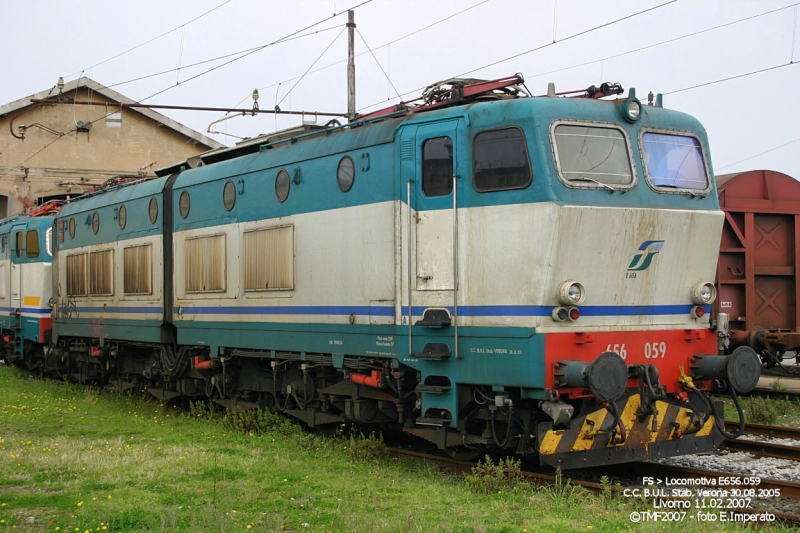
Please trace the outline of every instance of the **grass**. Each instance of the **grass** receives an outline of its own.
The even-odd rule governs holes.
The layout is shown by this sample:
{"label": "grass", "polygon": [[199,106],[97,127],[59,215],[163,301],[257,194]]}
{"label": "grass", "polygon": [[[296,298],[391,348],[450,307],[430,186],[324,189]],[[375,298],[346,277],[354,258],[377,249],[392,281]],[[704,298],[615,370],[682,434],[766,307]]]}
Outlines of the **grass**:
{"label": "grass", "polygon": [[[739,398],[747,422],[754,423],[794,427],[800,427],[800,396],[787,394],[784,398],[753,395]],[[738,412],[729,396],[717,397],[722,400],[725,406],[724,415],[726,420],[738,421]]]}
{"label": "grass", "polygon": [[[490,459],[465,479],[420,462],[387,458],[380,436],[352,433],[336,438],[322,438],[266,413],[222,413],[198,403],[188,412],[179,411],[142,394],[117,395],[72,384],[33,380],[6,365],[0,365],[0,531],[77,533],[98,532],[424,532],[519,532],[554,531],[574,532],[683,531],[688,525],[697,532],[737,530],[714,523],[632,524],[628,518],[631,511],[649,509],[646,500],[593,496],[566,482],[555,489],[537,489],[495,467]],[[514,468],[516,463],[509,460],[503,465]]]}

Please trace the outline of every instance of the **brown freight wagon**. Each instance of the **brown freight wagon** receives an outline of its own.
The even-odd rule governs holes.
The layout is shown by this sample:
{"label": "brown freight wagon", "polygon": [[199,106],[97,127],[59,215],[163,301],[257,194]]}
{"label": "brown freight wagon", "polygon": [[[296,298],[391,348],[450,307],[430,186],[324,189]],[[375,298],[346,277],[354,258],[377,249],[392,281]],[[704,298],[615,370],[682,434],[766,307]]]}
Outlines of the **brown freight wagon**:
{"label": "brown freight wagon", "polygon": [[723,313],[728,314],[730,337],[729,351],[740,345],[748,345],[761,354],[762,361],[772,367],[788,351],[796,351],[800,346],[800,318],[797,311],[797,303],[800,292],[798,277],[800,270],[800,182],[785,174],[767,170],[755,170],[741,173],[716,176],[720,204],[725,216],[717,274],[718,297],[713,307],[714,316]]}

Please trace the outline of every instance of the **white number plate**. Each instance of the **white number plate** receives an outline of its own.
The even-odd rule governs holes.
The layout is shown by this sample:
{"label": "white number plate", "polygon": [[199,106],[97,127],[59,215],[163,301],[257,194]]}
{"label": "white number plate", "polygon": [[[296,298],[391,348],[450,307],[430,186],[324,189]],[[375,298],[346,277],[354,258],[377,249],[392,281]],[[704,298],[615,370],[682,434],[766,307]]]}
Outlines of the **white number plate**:
{"label": "white number plate", "polygon": [[[659,342],[648,342],[644,344],[643,349],[644,359],[657,359],[666,357],[667,349],[667,342]],[[619,354],[623,359],[627,359],[627,354],[626,345],[624,344],[609,344],[606,349],[607,352],[613,352]]]}

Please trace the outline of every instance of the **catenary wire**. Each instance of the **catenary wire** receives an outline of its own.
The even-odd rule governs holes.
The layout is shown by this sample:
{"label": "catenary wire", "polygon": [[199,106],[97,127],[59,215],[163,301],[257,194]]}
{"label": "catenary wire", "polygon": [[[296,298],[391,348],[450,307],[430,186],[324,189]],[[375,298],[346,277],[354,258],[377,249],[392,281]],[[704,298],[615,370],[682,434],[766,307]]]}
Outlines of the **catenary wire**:
{"label": "catenary wire", "polygon": [[80,72],[84,72],[106,63],[110,61],[148,44],[182,28],[194,22],[233,1],[234,0],[226,0],[226,1],[179,26],[150,39],[123,52],[117,54],[100,62],[75,72],[66,77],[70,78]]}
{"label": "catenary wire", "polygon": [[786,63],[782,64],[732,76],[711,81],[687,87],[662,93],[666,95],[674,94],[699,88],[723,82],[745,77],[770,71],[794,65],[800,64],[800,63]]}
{"label": "catenary wire", "polygon": [[720,29],[781,11],[793,7],[796,9],[800,2],[740,19],[673,38],[616,54],[599,59],[597,59],[532,75],[526,77],[526,79],[530,79],[585,66],[639,52],[660,46]]}
{"label": "catenary wire", "polygon": [[[291,38],[324,22],[340,15],[348,10],[338,13],[334,13],[333,15],[295,32],[273,42],[256,48],[229,61],[185,80],[160,91],[141,100],[141,102],[162,93],[179,85],[185,83],[244,57],[269,46],[282,42]],[[70,131],[52,141],[14,167],[9,167],[0,177],[1,178],[6,176],[13,170],[18,168],[37,155],[48,148],[57,141],[75,130]],[[349,9],[355,9],[364,5],[373,0],[365,0]],[[105,117],[98,117],[98,118],[92,121],[101,120]],[[109,113],[104,116],[107,117],[112,113]]]}
{"label": "catenary wire", "polygon": [[[372,49],[378,50],[396,43],[462,14],[490,1],[491,0],[484,0],[468,7],[425,26],[405,35]],[[330,64],[312,71],[308,74],[313,74],[346,62],[348,60],[344,59]],[[259,88],[259,90],[269,89],[296,80],[297,76],[286,80]],[[249,98],[249,94],[232,107],[237,107]],[[370,52],[361,52],[354,57],[360,57]]]}
{"label": "catenary wire", "polygon": [[[210,63],[259,49],[259,47],[254,47],[235,52],[185,65],[182,67],[169,69],[154,73],[107,85],[104,86],[107,88],[111,88],[171,73],[177,70],[186,69],[205,64]],[[330,31],[341,27],[341,25],[338,25],[282,40],[280,44]]]}
{"label": "catenary wire", "polygon": [[[592,32],[654,10],[676,2],[678,0],[672,0],[655,6],[588,29],[563,38],[529,50],[509,56],[505,58],[451,77],[457,78],[504,62],[563,42]],[[406,92],[400,96],[406,96],[410,94],[415,94],[424,89],[424,87],[420,87]],[[383,104],[383,100],[360,108],[359,111]]]}
{"label": "catenary wire", "polygon": [[800,138],[798,138],[793,140],[759,153],[737,161],[721,166],[716,166],[715,171],[724,169],[755,158],[760,156],[774,151],[794,143],[800,141]]}
{"label": "catenary wire", "polygon": [[369,46],[360,31],[356,27],[356,31],[371,55],[393,89],[399,98],[400,96],[399,92],[396,88],[381,64],[378,60],[373,51]]}
{"label": "catenary wire", "polygon": [[546,44],[505,58],[482,66],[462,73],[454,77],[462,77],[466,75],[516,58],[566,41],[586,34],[615,24],[649,12],[677,2],[677,0],[669,0],[669,1],[626,16],[588,29],[554,41]]}
{"label": "catenary wire", "polygon": [[276,110],[288,95],[294,90],[313,67],[324,55],[338,39],[342,34],[347,27],[343,27],[342,29],[311,65],[309,67],[306,71],[280,100],[275,104]]}
{"label": "catenary wire", "polygon": [[186,83],[241,59],[270,46],[280,43],[289,38],[306,31],[314,27],[340,15],[349,10],[352,10],[362,6],[373,0],[365,0],[360,3],[352,7],[345,11],[339,13],[335,13],[331,16],[317,22],[270,43],[266,44],[223,63],[189,78],[181,82],[170,86],[140,100],[142,102],[168,91],[178,86]]}

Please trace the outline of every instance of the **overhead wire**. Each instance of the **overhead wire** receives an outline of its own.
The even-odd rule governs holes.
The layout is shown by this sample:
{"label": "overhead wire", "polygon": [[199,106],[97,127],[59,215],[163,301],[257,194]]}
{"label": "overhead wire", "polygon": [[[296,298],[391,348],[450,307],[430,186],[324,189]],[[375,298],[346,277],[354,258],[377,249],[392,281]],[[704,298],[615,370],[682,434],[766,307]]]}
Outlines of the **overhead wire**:
{"label": "overhead wire", "polygon": [[[507,61],[542,49],[547,48],[568,40],[584,35],[643,14],[676,2],[678,0],[668,0],[670,1],[652,7],[593,27],[535,48],[522,52],[518,53],[482,66],[451,77],[452,78],[462,77],[466,75]],[[401,98],[410,94],[415,94],[424,89],[424,86],[401,94]],[[360,108],[359,111],[373,107],[377,105],[381,105],[384,102],[377,102]]]}
{"label": "overhead wire", "polygon": [[[127,80],[106,85],[103,87],[111,88],[171,73],[181,69],[188,69],[197,66],[217,61],[242,54],[246,52],[257,50],[260,47],[253,47],[247,49],[234,52],[208,59],[185,65],[182,67],[169,69]],[[337,25],[331,27],[282,40],[280,44],[315,35],[335,29],[339,28],[343,25]]]}
{"label": "overhead wire", "polygon": [[554,41],[532,49],[509,56],[505,58],[462,73],[453,77],[462,77],[466,75],[528,54],[537,51],[544,49],[569,40],[621,22],[677,2],[677,0],[670,0],[663,3],[631,14],[588,29]]}
{"label": "overhead wire", "polygon": [[352,10],[371,2],[373,0],[364,0],[359,4],[339,13],[334,13],[333,15],[283,37],[272,42],[261,46],[212,68],[200,73],[174,85],[172,85],[140,100],[142,102],[168,91],[178,86],[198,78],[204,75],[244,58],[268,47],[281,42],[300,33],[308,30],[333,18],[337,17],[349,10]]}
{"label": "overhead wire", "polygon": [[371,55],[393,89],[399,98],[400,98],[399,92],[396,88],[388,75],[381,64],[378,60],[373,51],[366,42],[363,36],[356,27],[356,31]]}
{"label": "overhead wire", "polygon": [[616,54],[593,60],[536,74],[526,76],[526,79],[530,79],[585,66],[639,52],[706,33],[768,15],[793,7],[796,9],[800,2],[794,4],[775,9],[733,21],[683,35]]}
{"label": "overhead wire", "polygon": [[227,0],[222,3],[194,18],[170,30],[148,40],[142,43],[95,64],[68,75],[67,79],[75,75],[79,72],[84,72],[106,63],[157,40],[178,30],[202,18],[216,10],[233,1],[234,0]]}
{"label": "overhead wire", "polygon": [[774,70],[798,64],[800,63],[784,63],[786,64],[777,65],[753,71],[711,81],[691,86],[662,93],[662,94],[667,95],[678,93],[723,82],[741,78]]}
{"label": "overhead wire", "polygon": [[[340,13],[333,13],[333,15],[292,33],[268,44],[257,47],[231,60],[169,87],[140,100],[142,102],[157,95],[167,91],[179,85],[197,78],[207,73],[222,67],[267,47],[290,39],[296,36],[300,33],[304,32],[335,17],[339,16],[349,10],[355,9],[364,5],[373,0],[365,0],[360,3]],[[49,147],[55,142],[77,130],[73,129],[52,141],[17,165],[13,167],[9,167],[0,177],[1,178],[9,174],[11,171],[20,167],[28,161]],[[233,0],[227,0],[226,2],[216,7],[220,7]],[[104,117],[99,117],[91,122],[98,120],[102,120]],[[104,116],[107,117],[113,113],[108,113]],[[139,47],[146,43],[141,44],[134,49]],[[155,38],[148,42],[151,42],[157,38]],[[98,64],[88,68],[100,65]],[[210,13],[212,10],[203,15]],[[197,20],[198,17],[191,21]],[[114,58],[110,58],[105,62]],[[116,57],[123,54],[118,54]]]}
{"label": "overhead wire", "polygon": [[793,140],[759,153],[737,161],[721,166],[715,166],[715,170],[721,170],[758,157],[774,151],[792,144],[800,141],[800,138],[798,138]]}
{"label": "overhead wire", "polygon": [[[479,2],[427,25],[407,34],[388,42],[371,50],[378,50],[396,43],[428,29],[473,9],[479,6],[487,3],[492,0],[483,0]],[[346,62],[346,58],[312,71],[308,74],[313,74]],[[285,83],[289,83],[298,78],[294,77],[287,80],[257,88],[260,90],[268,89],[279,86]],[[251,94],[249,94],[232,107],[237,107],[249,98]],[[362,52],[354,57],[360,57],[370,52]]]}
{"label": "overhead wire", "polygon": [[289,90],[283,97],[280,101],[276,102],[275,108],[278,109],[280,104],[292,92],[308,73],[313,67],[324,55],[338,39],[342,34],[347,27],[343,27],[342,29],[311,65],[309,67],[306,71]]}

